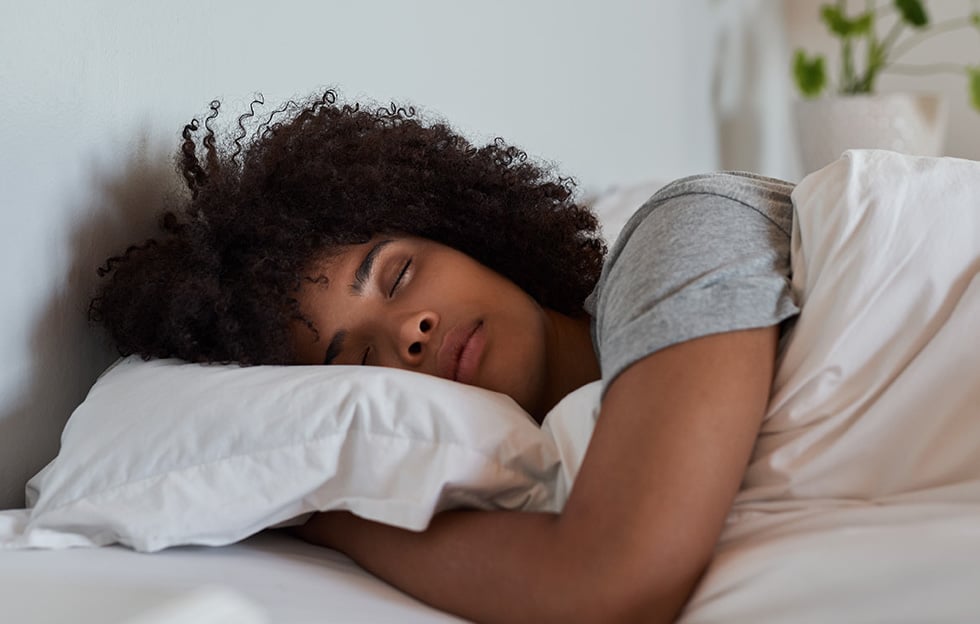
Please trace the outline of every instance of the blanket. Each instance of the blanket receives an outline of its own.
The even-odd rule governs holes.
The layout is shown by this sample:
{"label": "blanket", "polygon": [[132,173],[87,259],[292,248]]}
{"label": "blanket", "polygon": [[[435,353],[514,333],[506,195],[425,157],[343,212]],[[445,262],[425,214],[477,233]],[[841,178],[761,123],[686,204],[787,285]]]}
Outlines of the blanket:
{"label": "blanket", "polygon": [[[712,562],[680,620],[686,624],[709,622],[975,622],[980,606],[980,384],[980,163],[949,158],[918,158],[885,151],[857,150],[803,180],[793,192],[792,287],[803,308],[781,352],[770,402],[751,461]],[[548,418],[562,455],[565,479],[573,479],[584,452],[589,421],[598,415],[598,388],[582,388]]]}

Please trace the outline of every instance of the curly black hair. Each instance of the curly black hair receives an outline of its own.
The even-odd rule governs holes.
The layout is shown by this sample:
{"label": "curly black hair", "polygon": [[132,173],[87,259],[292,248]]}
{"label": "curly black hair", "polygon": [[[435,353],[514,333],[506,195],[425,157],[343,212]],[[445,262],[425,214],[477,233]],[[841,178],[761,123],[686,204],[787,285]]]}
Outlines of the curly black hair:
{"label": "curly black hair", "polygon": [[243,365],[293,363],[295,357],[289,336],[290,324],[299,321],[313,327],[300,311],[297,297],[314,264],[342,246],[365,242],[377,234],[407,234],[427,238],[462,251],[516,283],[545,307],[574,316],[582,315],[582,303],[598,279],[606,249],[593,213],[574,201],[574,181],[529,160],[524,152],[499,139],[477,148],[443,122],[423,120],[410,105],[381,107],[339,102],[335,91],[329,90],[300,104],[290,101],[274,111],[249,134],[245,126],[256,120],[255,106],[264,103],[259,95],[238,119],[235,140],[220,142],[211,125],[219,113],[220,101],[212,101],[204,126],[202,159],[195,138],[202,125],[196,118],[184,127],[176,164],[191,193],[179,206],[161,215],[159,235],[108,259],[98,272],[104,279],[90,305],[89,317],[105,327],[122,355],[139,354],[147,359],[173,357],[196,362],[237,362]]}

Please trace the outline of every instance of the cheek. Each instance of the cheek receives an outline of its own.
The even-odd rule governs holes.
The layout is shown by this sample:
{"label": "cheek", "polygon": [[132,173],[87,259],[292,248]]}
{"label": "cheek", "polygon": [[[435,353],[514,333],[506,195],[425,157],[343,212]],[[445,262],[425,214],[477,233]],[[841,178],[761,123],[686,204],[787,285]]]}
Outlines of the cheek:
{"label": "cheek", "polygon": [[536,303],[532,302],[519,306],[510,307],[508,322],[499,328],[503,331],[499,339],[499,350],[493,359],[491,371],[493,389],[509,395],[527,410],[532,411],[544,392],[546,373],[546,332],[543,315]]}

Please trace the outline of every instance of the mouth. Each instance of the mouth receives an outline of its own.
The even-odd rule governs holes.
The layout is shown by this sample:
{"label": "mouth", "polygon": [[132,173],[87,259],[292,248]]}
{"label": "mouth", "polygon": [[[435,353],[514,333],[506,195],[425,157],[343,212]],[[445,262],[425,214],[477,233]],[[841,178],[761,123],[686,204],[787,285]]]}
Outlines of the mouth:
{"label": "mouth", "polygon": [[476,375],[485,342],[482,321],[478,321],[472,324],[462,325],[452,329],[445,338],[437,354],[438,370],[439,376],[456,381],[471,384]]}

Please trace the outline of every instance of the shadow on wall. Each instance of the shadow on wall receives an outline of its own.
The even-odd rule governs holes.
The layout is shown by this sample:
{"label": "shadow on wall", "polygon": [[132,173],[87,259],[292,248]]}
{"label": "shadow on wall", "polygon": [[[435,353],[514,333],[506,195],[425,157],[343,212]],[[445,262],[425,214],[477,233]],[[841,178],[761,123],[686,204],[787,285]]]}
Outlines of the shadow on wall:
{"label": "shadow on wall", "polygon": [[781,4],[766,0],[735,0],[716,5],[719,11],[719,27],[716,40],[714,72],[711,87],[712,103],[718,126],[718,143],[720,164],[723,169],[746,170],[788,180],[797,180],[801,174],[795,138],[795,130],[790,103],[793,97],[789,68],[789,54],[784,31]]}
{"label": "shadow on wall", "polygon": [[30,345],[34,355],[27,383],[6,413],[0,413],[0,449],[5,471],[19,471],[23,474],[5,474],[3,484],[10,491],[0,491],[0,508],[23,507],[24,500],[23,484],[57,454],[61,432],[69,415],[82,400],[97,377],[118,355],[101,329],[87,320],[88,306],[99,280],[97,270],[109,256],[123,252],[129,245],[143,241],[154,233],[160,212],[179,200],[181,180],[174,169],[171,153],[158,145],[153,146],[145,131],[136,142],[123,170],[109,170],[95,162],[91,165],[88,187],[80,196],[88,200],[65,212],[72,218],[81,215],[64,242],[67,273],[58,282],[32,330]]}

